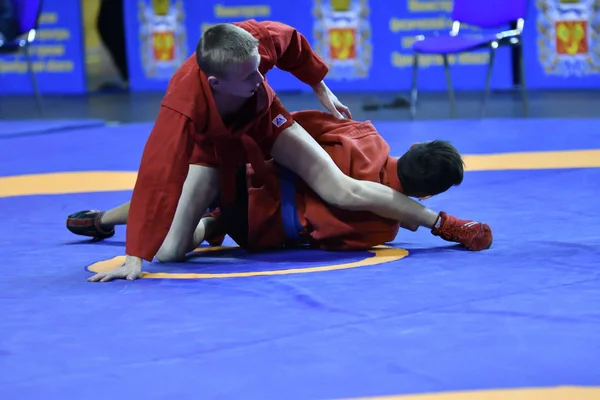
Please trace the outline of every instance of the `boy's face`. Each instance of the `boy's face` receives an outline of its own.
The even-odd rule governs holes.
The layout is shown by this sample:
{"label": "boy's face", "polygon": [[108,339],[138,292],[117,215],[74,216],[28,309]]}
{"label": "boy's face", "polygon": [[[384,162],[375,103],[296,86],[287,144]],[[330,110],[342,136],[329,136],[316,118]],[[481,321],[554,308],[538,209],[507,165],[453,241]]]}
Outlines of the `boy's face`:
{"label": "boy's face", "polygon": [[264,79],[263,75],[259,72],[260,56],[257,49],[253,56],[246,60],[241,62],[233,63],[229,66],[227,73],[222,77],[208,77],[214,90],[227,95],[245,98],[250,98],[255,94]]}

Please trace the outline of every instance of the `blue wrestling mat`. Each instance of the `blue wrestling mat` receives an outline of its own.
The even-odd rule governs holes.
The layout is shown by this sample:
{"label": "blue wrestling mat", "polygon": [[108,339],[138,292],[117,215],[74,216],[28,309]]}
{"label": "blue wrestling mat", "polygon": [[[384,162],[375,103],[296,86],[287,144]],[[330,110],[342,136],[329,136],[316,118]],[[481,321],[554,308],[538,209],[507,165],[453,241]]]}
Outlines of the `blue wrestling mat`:
{"label": "blue wrestling mat", "polygon": [[[488,222],[494,231],[494,244],[488,252],[472,253],[434,237],[426,230],[401,232],[390,247],[366,252],[335,253],[303,250],[247,255],[227,240],[225,247],[211,251],[201,247],[186,264],[149,264],[145,279],[96,284],[86,282],[92,271],[121,265],[126,230],[119,226],[114,238],[94,244],[66,231],[65,216],[80,209],[108,209],[129,200],[130,171],[135,172],[151,124],[86,129],[85,136],[76,130],[37,137],[16,137],[2,141],[0,148],[0,249],[4,273],[0,274],[0,399],[8,399],[232,399],[350,399],[389,395],[438,394],[424,399],[480,400],[493,393],[496,399],[600,399],[600,321],[598,314],[600,294],[600,218],[595,214],[600,190],[600,120],[494,120],[476,121],[376,123],[398,156],[415,140],[450,139],[464,155],[469,170],[462,185],[424,203],[432,209]],[[102,155],[106,148],[115,149],[110,158]],[[483,391],[472,396],[458,392]]]}
{"label": "blue wrestling mat", "polygon": [[[572,119],[568,120],[538,119],[484,119],[482,120],[445,120],[411,122],[407,121],[396,122],[390,121],[374,121],[374,125],[390,144],[409,143],[439,139],[450,140],[462,153],[494,153],[582,149],[595,148],[600,148],[600,119]],[[392,145],[393,150],[404,152],[407,148],[397,148]]]}
{"label": "blue wrestling mat", "polygon": [[0,120],[0,139],[4,138],[28,135],[35,135],[59,132],[65,130],[80,129],[103,126],[106,123],[102,120],[89,119],[85,120]]}

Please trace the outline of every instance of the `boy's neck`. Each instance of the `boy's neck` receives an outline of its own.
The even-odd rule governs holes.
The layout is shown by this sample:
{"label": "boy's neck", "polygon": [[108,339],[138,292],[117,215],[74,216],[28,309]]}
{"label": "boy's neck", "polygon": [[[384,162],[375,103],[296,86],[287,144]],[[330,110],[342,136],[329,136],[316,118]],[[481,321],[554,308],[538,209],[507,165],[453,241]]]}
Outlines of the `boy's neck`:
{"label": "boy's neck", "polygon": [[228,95],[213,91],[213,97],[218,110],[222,118],[225,118],[239,112],[249,99],[241,97]]}

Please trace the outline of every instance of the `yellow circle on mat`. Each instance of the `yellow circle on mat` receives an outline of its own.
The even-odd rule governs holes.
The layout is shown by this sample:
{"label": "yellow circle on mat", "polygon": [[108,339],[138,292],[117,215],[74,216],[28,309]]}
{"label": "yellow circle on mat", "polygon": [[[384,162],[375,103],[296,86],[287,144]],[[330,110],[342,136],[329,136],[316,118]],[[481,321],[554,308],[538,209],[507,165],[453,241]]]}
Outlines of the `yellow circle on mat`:
{"label": "yellow circle on mat", "polygon": [[[370,256],[360,260],[343,264],[277,270],[257,271],[226,273],[176,273],[162,272],[156,273],[142,272],[142,278],[159,279],[203,279],[251,277],[310,273],[331,271],[371,266],[378,265],[402,259],[408,255],[408,250],[383,246],[378,246],[368,251],[375,256]],[[125,256],[118,256],[111,259],[99,261],[86,268],[91,272],[98,273],[111,271],[118,268],[124,264],[125,260]],[[237,248],[237,246],[218,246],[214,247],[204,247],[196,249],[194,252],[201,253],[227,250]]]}
{"label": "yellow circle on mat", "polygon": [[500,390],[487,390],[456,392],[390,396],[358,398],[352,400],[596,400],[600,399],[600,388],[594,387],[560,386],[562,387],[540,388],[512,389]]}
{"label": "yellow circle on mat", "polygon": [[[120,191],[132,190],[138,173],[130,171],[83,171],[81,172],[62,172],[0,177],[0,197],[8,197],[32,195],[61,194]],[[590,150],[555,151],[541,152],[524,152],[493,154],[469,155],[463,155],[467,171],[513,170],[556,169],[581,168],[595,168],[600,167],[600,149]]]}
{"label": "yellow circle on mat", "polygon": [[66,172],[23,175],[0,177],[0,197],[10,197],[32,195],[67,194],[99,192],[126,191],[133,188],[136,180],[137,172],[121,171],[85,171],[83,172]]}

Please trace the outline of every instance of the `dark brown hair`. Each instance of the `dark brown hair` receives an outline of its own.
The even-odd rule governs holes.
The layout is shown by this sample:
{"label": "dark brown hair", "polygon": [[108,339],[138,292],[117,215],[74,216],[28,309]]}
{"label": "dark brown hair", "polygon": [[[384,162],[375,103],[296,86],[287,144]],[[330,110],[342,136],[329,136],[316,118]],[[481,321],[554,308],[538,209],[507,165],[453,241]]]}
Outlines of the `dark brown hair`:
{"label": "dark brown hair", "polygon": [[405,194],[409,196],[421,197],[443,193],[451,187],[460,185],[463,181],[464,169],[464,163],[456,148],[446,141],[440,140],[436,140],[417,144],[401,157],[398,162],[397,172]]}

